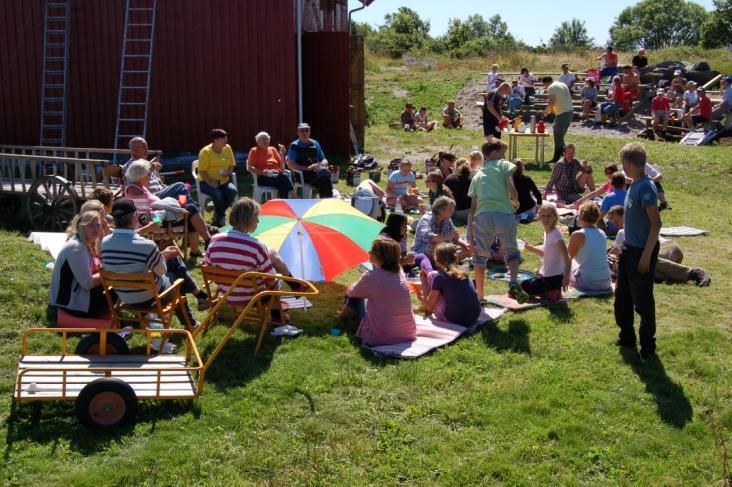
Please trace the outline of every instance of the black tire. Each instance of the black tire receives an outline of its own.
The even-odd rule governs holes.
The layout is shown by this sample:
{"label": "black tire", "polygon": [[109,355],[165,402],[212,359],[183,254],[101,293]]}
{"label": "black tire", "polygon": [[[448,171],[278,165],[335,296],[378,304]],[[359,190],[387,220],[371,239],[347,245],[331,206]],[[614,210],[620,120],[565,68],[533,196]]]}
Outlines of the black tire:
{"label": "black tire", "polygon": [[[76,346],[75,353],[78,355],[99,355],[100,335],[99,333],[92,333],[83,337]],[[129,348],[125,340],[116,333],[107,333],[107,355],[126,355],[130,353]]]}
{"label": "black tire", "polygon": [[136,418],[138,403],[136,395],[131,386],[118,378],[100,378],[86,385],[81,391],[77,398],[75,407],[78,420],[82,425],[89,429],[112,429],[127,424]]}

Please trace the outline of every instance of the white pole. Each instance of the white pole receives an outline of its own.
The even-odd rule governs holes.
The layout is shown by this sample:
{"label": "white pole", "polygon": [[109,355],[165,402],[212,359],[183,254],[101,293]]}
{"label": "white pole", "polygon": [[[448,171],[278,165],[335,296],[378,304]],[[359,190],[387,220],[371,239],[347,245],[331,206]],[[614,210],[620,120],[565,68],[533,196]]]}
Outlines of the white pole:
{"label": "white pole", "polygon": [[297,79],[298,113],[298,123],[303,123],[303,111],[302,68],[302,13],[303,9],[302,0],[296,0],[296,18],[297,26],[296,24],[297,48]]}

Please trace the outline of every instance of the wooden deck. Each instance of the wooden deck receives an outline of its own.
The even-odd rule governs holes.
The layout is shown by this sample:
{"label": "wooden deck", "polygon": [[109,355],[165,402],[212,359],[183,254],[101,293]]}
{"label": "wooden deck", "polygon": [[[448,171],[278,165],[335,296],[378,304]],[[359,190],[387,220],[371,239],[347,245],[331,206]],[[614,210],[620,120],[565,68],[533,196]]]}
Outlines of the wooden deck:
{"label": "wooden deck", "polygon": [[196,382],[191,374],[199,368],[187,366],[184,356],[176,355],[160,355],[156,356],[134,355],[83,356],[75,355],[27,355],[20,358],[14,393],[14,399],[22,401],[55,400],[76,398],[84,387],[94,380],[106,377],[118,378],[130,385],[139,399],[193,399],[197,397]]}

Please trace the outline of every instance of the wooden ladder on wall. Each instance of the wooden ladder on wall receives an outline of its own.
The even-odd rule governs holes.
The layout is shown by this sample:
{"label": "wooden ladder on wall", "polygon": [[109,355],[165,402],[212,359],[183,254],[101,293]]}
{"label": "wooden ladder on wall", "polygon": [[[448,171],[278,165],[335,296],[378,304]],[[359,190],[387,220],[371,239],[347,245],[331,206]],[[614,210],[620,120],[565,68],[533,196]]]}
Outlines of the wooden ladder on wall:
{"label": "wooden ladder on wall", "polygon": [[126,8],[123,45],[122,49],[116,122],[114,148],[126,148],[130,138],[137,136],[145,137],[147,130],[149,100],[157,0],[126,0]]}

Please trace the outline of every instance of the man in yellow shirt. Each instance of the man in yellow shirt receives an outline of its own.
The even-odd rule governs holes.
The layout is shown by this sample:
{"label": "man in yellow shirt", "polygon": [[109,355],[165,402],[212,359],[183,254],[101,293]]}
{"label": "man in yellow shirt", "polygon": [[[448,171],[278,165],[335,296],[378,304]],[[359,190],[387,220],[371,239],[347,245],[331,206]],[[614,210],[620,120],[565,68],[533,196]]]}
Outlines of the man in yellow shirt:
{"label": "man in yellow shirt", "polygon": [[228,140],[227,133],[222,129],[213,129],[211,133],[212,143],[200,149],[198,162],[198,177],[201,191],[212,198],[215,209],[215,214],[211,224],[222,227],[226,225],[225,216],[226,210],[238,196],[237,188],[231,183],[230,178],[235,168],[234,154],[231,147],[227,144]]}
{"label": "man in yellow shirt", "polygon": [[548,105],[544,111],[544,115],[554,114],[553,130],[554,144],[555,148],[553,158],[550,162],[555,162],[562,158],[565,144],[564,139],[566,133],[573,119],[573,107],[571,94],[566,84],[559,82],[554,82],[552,76],[546,76],[541,79],[549,98]]}

